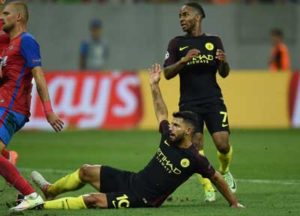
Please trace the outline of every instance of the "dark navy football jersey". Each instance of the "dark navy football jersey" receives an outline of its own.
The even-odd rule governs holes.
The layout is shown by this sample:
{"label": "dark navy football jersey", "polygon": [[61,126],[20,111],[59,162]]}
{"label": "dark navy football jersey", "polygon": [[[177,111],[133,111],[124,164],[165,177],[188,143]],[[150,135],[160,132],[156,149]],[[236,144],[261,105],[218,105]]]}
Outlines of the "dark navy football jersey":
{"label": "dark navy football jersey", "polygon": [[221,39],[217,36],[213,36],[204,34],[198,37],[184,36],[179,36],[172,39],[169,43],[167,52],[165,58],[164,67],[170,66],[186,56],[187,52],[192,49],[198,49],[200,52],[199,56],[195,57],[185,65],[183,69],[179,72],[180,82],[180,105],[185,104],[200,104],[213,102],[222,98],[221,90],[216,80],[216,75],[220,61],[215,58],[217,49],[220,49],[224,51],[223,45]]}
{"label": "dark navy football jersey", "polygon": [[180,148],[171,144],[168,142],[169,132],[169,121],[162,121],[160,124],[161,141],[156,153],[145,168],[136,174],[134,182],[136,194],[143,198],[145,203],[147,203],[153,206],[160,206],[166,198],[191,176],[195,173],[198,173],[205,177],[209,178],[215,174],[215,170],[210,164],[206,157],[200,155],[196,147],[193,145],[186,149]]}

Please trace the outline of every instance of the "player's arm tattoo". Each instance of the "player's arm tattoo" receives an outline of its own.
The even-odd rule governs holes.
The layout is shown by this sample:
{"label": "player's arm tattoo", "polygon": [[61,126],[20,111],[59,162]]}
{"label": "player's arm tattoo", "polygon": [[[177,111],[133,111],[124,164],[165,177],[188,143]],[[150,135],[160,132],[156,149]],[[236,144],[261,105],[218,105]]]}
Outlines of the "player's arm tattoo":
{"label": "player's arm tattoo", "polygon": [[152,96],[153,100],[154,109],[158,122],[160,122],[163,120],[167,120],[168,116],[168,111],[164,101],[162,97],[160,89],[158,84],[152,84],[151,87]]}
{"label": "player's arm tattoo", "polygon": [[218,69],[218,73],[219,71],[220,76],[224,78],[228,76],[230,71],[230,67],[228,63],[224,61],[221,61],[219,64]]}

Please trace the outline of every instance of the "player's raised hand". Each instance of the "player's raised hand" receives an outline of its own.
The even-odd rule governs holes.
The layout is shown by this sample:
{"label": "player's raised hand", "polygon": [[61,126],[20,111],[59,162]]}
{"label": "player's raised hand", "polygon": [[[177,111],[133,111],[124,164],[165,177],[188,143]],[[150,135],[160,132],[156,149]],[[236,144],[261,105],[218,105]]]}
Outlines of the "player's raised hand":
{"label": "player's raised hand", "polygon": [[46,116],[48,122],[51,126],[56,132],[60,132],[63,128],[64,122],[53,112],[49,112],[51,113],[47,113]]}
{"label": "player's raised hand", "polygon": [[224,51],[220,49],[217,49],[216,52],[216,57],[215,58],[221,61],[227,62],[226,61],[226,56]]}
{"label": "player's raised hand", "polygon": [[5,4],[6,0],[0,0],[0,5],[3,4]]}
{"label": "player's raised hand", "polygon": [[189,62],[192,58],[197,57],[199,54],[200,56],[200,51],[197,49],[192,49],[188,51],[185,57],[184,57],[180,60],[185,63]]}
{"label": "player's raised hand", "polygon": [[161,68],[160,64],[154,63],[156,64],[152,65],[152,67],[148,69],[149,73],[150,84],[155,84],[159,83],[160,80]]}

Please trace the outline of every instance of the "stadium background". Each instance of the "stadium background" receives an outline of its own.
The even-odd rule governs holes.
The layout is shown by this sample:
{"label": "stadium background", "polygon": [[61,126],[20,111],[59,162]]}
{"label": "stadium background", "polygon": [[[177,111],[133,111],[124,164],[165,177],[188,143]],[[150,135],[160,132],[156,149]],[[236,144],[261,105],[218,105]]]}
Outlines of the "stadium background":
{"label": "stadium background", "polygon": [[[169,39],[181,33],[178,18],[178,10],[182,4],[58,4],[35,1],[30,5],[30,19],[29,30],[37,39],[41,46],[44,67],[51,97],[54,102],[54,108],[66,121],[66,130],[60,134],[40,130],[50,130],[46,122],[35,89],[33,93],[32,114],[31,121],[26,127],[26,131],[19,132],[12,141],[10,148],[17,150],[20,155],[18,166],[28,179],[31,170],[37,169],[46,175],[51,181],[65,174],[84,163],[102,163],[137,171],[146,163],[156,149],[158,140],[157,127],[153,111],[146,70],[154,62],[162,63]],[[300,133],[299,129],[292,129],[300,126],[300,77],[297,71],[299,67],[300,51],[300,6],[296,4],[261,4],[248,5],[240,4],[220,5],[203,4],[208,17],[203,22],[205,32],[221,35],[233,71],[228,78],[219,80],[228,109],[230,123],[233,129],[231,137],[235,152],[233,163],[231,168],[238,181],[239,186],[238,195],[247,206],[246,210],[233,212],[221,198],[214,204],[205,204],[202,200],[202,190],[193,178],[175,193],[173,202],[165,204],[161,210],[149,210],[105,211],[105,215],[197,215],[206,215],[298,215],[300,207],[300,163],[297,158],[299,154]],[[107,71],[95,72],[78,72],[79,47],[80,41],[88,36],[88,22],[95,17],[101,18],[104,24],[104,37],[108,39],[110,54]],[[292,73],[271,73],[266,69],[270,50],[269,32],[272,27],[283,28],[290,51],[293,69]],[[178,94],[178,79],[170,81],[162,80],[162,90],[170,111],[177,110]],[[7,206],[14,200],[15,191],[4,184],[4,189],[0,194],[0,215],[7,215]],[[51,211],[35,212],[29,211],[24,215],[94,215],[103,213],[96,211]],[[214,146],[206,131],[206,151],[209,158],[217,168],[217,163]],[[76,194],[89,192],[93,189],[88,188]]]}
{"label": "stadium background", "polygon": [[[292,65],[295,70],[299,67],[300,51],[299,32],[300,6],[292,4],[257,4],[253,5],[237,4],[232,4],[220,6],[206,4],[205,9],[207,16],[203,22],[203,28],[205,32],[221,35],[230,64],[234,71],[230,77],[222,82],[224,96],[228,104],[231,127],[256,128],[286,128],[292,126],[300,126],[300,99],[298,83],[300,78],[291,74],[268,74],[267,68],[270,49],[269,31],[274,27],[281,28],[284,32],[286,41],[290,49]],[[104,24],[103,28],[104,38],[108,40],[111,54],[106,67],[114,74],[127,70],[135,71],[141,80],[140,84],[131,83],[139,88],[133,95],[137,98],[139,107],[131,107],[131,113],[138,111],[141,115],[138,119],[136,115],[130,127],[154,128],[151,99],[147,93],[147,81],[140,72],[155,62],[162,63],[168,42],[172,37],[182,34],[178,19],[178,10],[181,4],[56,4],[44,4],[32,3],[30,7],[31,13],[30,30],[40,43],[42,51],[44,68],[48,71],[55,71],[60,74],[69,71],[78,72],[79,46],[81,40],[88,37],[88,24],[90,20],[96,17],[101,19]],[[175,110],[178,97],[174,97],[174,90],[178,96],[176,80],[162,86],[172,92],[172,97],[166,97],[171,110]],[[94,108],[90,107],[84,110],[68,113],[68,108],[60,111],[72,118]],[[78,91],[76,96],[72,88],[69,93],[77,100],[81,97]],[[95,127],[112,128],[106,122]],[[114,117],[104,114],[103,118],[112,118],[117,121]],[[56,96],[56,92],[51,92],[52,97]],[[143,92],[139,98],[138,90]],[[43,122],[38,128],[45,127]],[[121,99],[118,106],[123,106]],[[33,122],[27,126],[32,127]],[[117,129],[118,124],[113,123]],[[81,127],[94,127],[86,125]],[[127,104],[123,104],[124,110]],[[54,107],[60,105],[54,103]],[[129,112],[127,117],[131,118]],[[113,88],[117,88],[116,84]]]}

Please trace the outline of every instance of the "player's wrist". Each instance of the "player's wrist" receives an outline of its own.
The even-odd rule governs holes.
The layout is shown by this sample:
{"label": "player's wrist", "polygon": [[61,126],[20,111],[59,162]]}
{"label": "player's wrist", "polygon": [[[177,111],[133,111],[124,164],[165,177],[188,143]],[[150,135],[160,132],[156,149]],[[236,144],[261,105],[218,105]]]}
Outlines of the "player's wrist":
{"label": "player's wrist", "polygon": [[159,82],[152,82],[151,81],[150,86],[152,89],[156,89],[159,85]]}
{"label": "player's wrist", "polygon": [[43,104],[44,113],[47,115],[48,114],[53,113],[52,104],[51,106],[51,101],[50,100],[48,101],[44,101]]}

